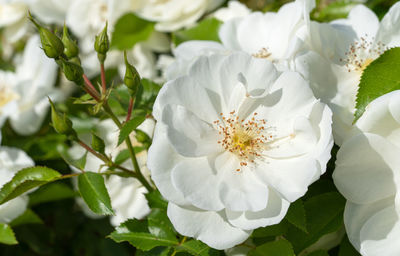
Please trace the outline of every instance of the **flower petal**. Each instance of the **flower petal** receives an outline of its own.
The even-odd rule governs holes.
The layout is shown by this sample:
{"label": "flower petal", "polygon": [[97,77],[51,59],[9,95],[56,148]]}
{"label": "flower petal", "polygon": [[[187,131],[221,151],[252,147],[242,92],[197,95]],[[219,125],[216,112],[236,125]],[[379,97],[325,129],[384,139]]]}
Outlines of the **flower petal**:
{"label": "flower petal", "polygon": [[168,216],[177,231],[181,234],[185,236],[193,237],[205,243],[211,247],[217,249],[227,249],[245,241],[250,235],[252,231],[247,231],[231,226],[227,220],[224,212],[202,211],[195,208],[184,208],[171,203],[168,204]]}

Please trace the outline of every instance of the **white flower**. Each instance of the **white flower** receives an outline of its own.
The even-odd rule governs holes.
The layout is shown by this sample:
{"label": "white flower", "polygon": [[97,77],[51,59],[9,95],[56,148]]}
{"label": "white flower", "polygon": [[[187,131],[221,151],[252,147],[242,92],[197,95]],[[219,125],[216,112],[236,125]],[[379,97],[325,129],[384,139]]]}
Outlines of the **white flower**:
{"label": "white flower", "polygon": [[16,93],[15,88],[16,82],[15,75],[13,72],[5,71],[0,70],[0,127],[4,124],[5,120],[13,113],[17,110],[17,105],[16,101],[20,96]]}
{"label": "white flower", "polygon": [[365,112],[357,122],[349,137],[344,141],[337,155],[336,167],[333,176],[336,185],[339,190],[347,199],[344,216],[344,222],[349,239],[356,249],[364,256],[395,256],[400,255],[400,245],[398,241],[400,234],[399,210],[400,172],[400,136],[400,91],[394,91],[376,99],[368,105]]}
{"label": "white flower", "polygon": [[237,53],[228,56],[220,55],[199,58],[192,66],[187,75],[167,83],[162,87],[154,106],[153,113],[157,121],[153,143],[149,150],[148,164],[153,180],[163,196],[169,201],[168,215],[177,231],[186,236],[194,237],[217,249],[226,249],[246,240],[253,229],[278,223],[284,216],[290,203],[302,196],[307,191],[307,187],[324,173],[333,142],[331,132],[331,112],[329,108],[315,99],[307,83],[299,74],[292,72],[279,73],[270,61],[254,58],[246,53]]}
{"label": "white flower", "polygon": [[159,31],[168,32],[174,31],[194,24],[197,20],[207,12],[212,10],[224,2],[221,0],[193,0],[189,1],[183,0],[141,0],[141,6],[137,12],[137,14],[146,19],[157,22],[155,29]]}
{"label": "white flower", "polygon": [[0,28],[4,28],[4,36],[7,42],[14,43],[26,35],[29,30],[29,25],[27,17],[28,5],[24,1],[12,0],[0,0]]}
{"label": "white flower", "polygon": [[302,46],[302,42],[298,37],[302,37],[305,32],[308,19],[309,13],[314,6],[314,1],[310,0],[297,0],[297,1],[283,5],[277,13],[271,12],[263,13],[259,12],[255,12],[243,17],[230,20],[223,24],[219,30],[219,34],[222,44],[216,42],[204,41],[190,41],[180,44],[173,52],[177,60],[166,71],[165,75],[169,80],[185,74],[197,57],[205,55],[210,55],[215,53],[228,54],[233,51],[243,51],[257,58],[270,60],[285,66],[286,61],[294,57],[300,50]]}
{"label": "white flower", "polygon": [[41,21],[48,24],[52,24],[53,23],[61,26],[65,23],[66,15],[67,11],[73,0],[65,0],[61,1],[57,0],[24,0],[29,3],[29,8],[33,15]]}
{"label": "white flower", "polygon": [[[110,195],[111,203],[115,213],[111,218],[111,224],[117,226],[128,219],[135,218],[140,219],[146,216],[150,211],[147,201],[144,195],[147,191],[137,179],[122,177],[112,175],[105,179],[105,184]],[[118,127],[109,119],[101,121],[96,127],[97,134],[104,139],[106,146],[105,153],[115,159],[120,152],[126,149],[125,142],[117,147],[118,135]],[[101,160],[89,153],[88,152],[86,159],[85,171],[97,172],[105,170],[104,164]],[[147,156],[147,151],[145,150],[137,154],[137,160],[145,177],[149,179],[149,172],[146,166]],[[151,138],[154,128],[154,120],[148,119],[137,128],[147,133]],[[82,148],[75,146],[70,151],[70,155],[75,158],[80,158],[85,152]],[[88,217],[98,217],[90,211],[81,199],[77,201]],[[133,170],[132,164],[129,157],[121,165],[129,169]],[[133,132],[131,138],[134,144],[136,140]],[[80,171],[75,168],[76,173]]]}
{"label": "white flower", "polygon": [[221,21],[225,22],[234,18],[237,18],[246,16],[250,14],[251,10],[245,5],[238,1],[234,0],[228,2],[228,6],[223,8],[221,8],[216,11],[211,15]]}
{"label": "white flower", "polygon": [[[17,171],[30,166],[34,166],[34,163],[30,157],[26,153],[21,150],[14,148],[7,147],[3,146],[4,147],[0,147],[0,188],[5,184],[10,181]],[[26,209],[28,203],[28,199],[27,195],[22,195],[11,200],[1,205],[0,206],[0,223],[9,223],[14,219],[22,214]]]}
{"label": "white flower", "polygon": [[37,34],[28,40],[23,53],[21,61],[17,63],[16,71],[14,75],[14,85],[11,93],[15,99],[15,104],[17,105],[9,115],[10,121],[13,129],[19,133],[25,135],[31,134],[37,131],[40,127],[45,117],[49,107],[48,96],[56,100],[62,99],[63,95],[54,87],[57,74],[57,66],[53,60],[46,57],[42,49],[40,49],[41,43]]}
{"label": "white flower", "polygon": [[312,82],[315,95],[320,98],[332,108],[333,114],[333,125],[335,141],[339,146],[350,130],[355,110],[355,105],[356,95],[360,78],[363,70],[374,60],[380,56],[386,49],[396,46],[400,46],[400,3],[397,3],[391,7],[380,23],[375,14],[365,6],[359,5],[352,9],[347,19],[336,20],[329,24],[313,22],[310,25],[309,38],[303,39],[309,43],[309,47],[315,52],[309,52],[296,60],[296,70],[301,73]]}

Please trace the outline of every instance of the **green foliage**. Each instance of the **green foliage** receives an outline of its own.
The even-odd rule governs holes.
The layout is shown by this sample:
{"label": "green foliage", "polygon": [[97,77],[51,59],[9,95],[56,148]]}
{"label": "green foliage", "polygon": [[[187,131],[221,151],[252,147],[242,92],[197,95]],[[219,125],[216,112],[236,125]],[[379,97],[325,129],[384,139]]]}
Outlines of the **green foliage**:
{"label": "green foliage", "polygon": [[168,205],[167,201],[164,199],[163,198],[158,190],[155,190],[151,192],[146,194],[145,195],[146,198],[150,207],[153,208],[163,209],[166,210]]}
{"label": "green foliage", "polygon": [[142,86],[140,87],[137,95],[136,96],[135,109],[142,109],[146,111],[147,113],[151,113],[152,111],[154,102],[156,98],[161,87],[160,85],[147,79],[142,79],[141,82]]}
{"label": "green foliage", "polygon": [[324,250],[319,250],[312,252],[306,255],[309,256],[329,256],[328,252]]}
{"label": "green foliage", "polygon": [[287,240],[282,239],[275,241],[266,243],[250,251],[248,255],[251,256],[267,256],[271,255],[288,256],[295,256],[292,246]]}
{"label": "green foliage", "polygon": [[117,22],[115,26],[112,34],[111,47],[114,47],[120,50],[126,50],[132,48],[136,43],[147,40],[154,30],[154,23],[148,21],[140,18],[132,13],[128,13],[121,17]]}
{"label": "green foliage", "polygon": [[20,225],[31,224],[43,224],[43,222],[38,215],[31,210],[32,209],[27,209],[23,214],[19,216],[10,223],[10,226],[15,227]]}
{"label": "green foliage", "polygon": [[342,242],[341,242],[338,256],[360,256],[360,255],[356,250],[351,244],[346,235],[342,240]]}
{"label": "green foliage", "polygon": [[303,202],[300,198],[298,200],[292,203],[287,213],[286,218],[289,222],[298,228],[307,233],[306,220],[306,215],[304,207]]}
{"label": "green foliage", "polygon": [[91,172],[86,172],[78,176],[78,185],[79,191],[81,195],[85,202],[92,211],[97,214],[102,215],[113,215],[114,213],[111,204],[110,198],[107,190],[104,183],[104,178],[99,174]]}
{"label": "green foliage", "polygon": [[307,226],[308,234],[295,227],[290,227],[286,236],[285,236],[292,244],[295,252],[298,253],[319,240],[324,235],[336,231],[342,227],[343,223],[343,215],[345,200],[338,192],[330,192],[312,197],[306,201],[305,200],[304,206],[306,214]]}
{"label": "green foliage", "polygon": [[311,15],[312,19],[319,21],[330,21],[335,19],[346,18],[351,9],[361,2],[353,0],[351,0],[327,1],[323,1],[321,0],[316,2],[318,2],[317,8],[312,11]]}
{"label": "green foliage", "polygon": [[47,183],[55,180],[61,177],[61,174],[54,170],[47,167],[35,166],[36,167],[31,167],[20,170],[17,174],[15,174],[11,181],[10,181],[3,186],[0,191],[0,205],[24,193],[33,188],[43,185]]}
{"label": "green foliage", "polygon": [[126,241],[135,247],[142,250],[146,251],[154,248],[158,246],[174,246],[180,244],[176,237],[164,236],[164,232],[154,233],[150,233],[150,230],[148,228],[148,221],[146,220],[138,221],[140,220],[128,220],[115,229],[116,230],[110,234],[110,238],[117,242],[121,242]]}
{"label": "green foliage", "polygon": [[93,132],[92,133],[92,141],[91,145],[94,150],[102,154],[105,154],[105,144],[103,140]]}
{"label": "green foliage", "polygon": [[196,240],[190,240],[179,245],[175,250],[178,252],[186,252],[190,254],[190,255],[201,256],[215,256],[220,255],[220,251],[213,249],[209,247],[205,244],[200,241]]}
{"label": "green foliage", "polygon": [[357,97],[356,109],[354,122],[358,120],[364,112],[368,104],[377,98],[392,91],[400,89],[400,47],[389,49],[377,59],[368,65],[366,69],[363,72],[359,86]]}
{"label": "green foliage", "polygon": [[13,231],[9,225],[2,223],[0,223],[0,243],[11,245],[18,244],[17,239],[16,241],[15,235]]}
{"label": "green foliage", "polygon": [[215,41],[220,42],[218,34],[219,28],[222,22],[215,18],[209,18],[200,22],[194,27],[188,29],[177,31],[173,33],[173,41],[176,46],[186,41],[193,40],[204,40]]}
{"label": "green foliage", "polygon": [[69,186],[63,183],[59,182],[54,182],[45,185],[41,187],[29,195],[29,204],[30,206],[34,206],[39,204],[44,203],[61,200],[74,197],[78,194]]}
{"label": "green foliage", "polygon": [[130,120],[124,124],[120,131],[118,139],[118,145],[120,145],[130,134],[132,132],[142,123],[143,123],[146,118],[144,115],[137,115],[139,116],[135,116]]}

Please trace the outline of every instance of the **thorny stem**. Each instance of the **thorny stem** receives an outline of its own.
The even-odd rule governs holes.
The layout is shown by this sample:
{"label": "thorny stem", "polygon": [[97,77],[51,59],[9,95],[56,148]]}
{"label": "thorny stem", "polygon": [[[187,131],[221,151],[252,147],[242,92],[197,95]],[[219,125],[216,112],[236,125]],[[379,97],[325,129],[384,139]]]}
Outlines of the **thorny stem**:
{"label": "thorny stem", "polygon": [[102,90],[102,94],[105,94],[106,92],[106,83],[105,74],[104,63],[102,63],[100,64],[101,72],[101,76]]}
{"label": "thorny stem", "polygon": [[133,108],[134,99],[131,97],[129,103],[128,111],[126,119],[126,123],[127,122],[130,120]]}

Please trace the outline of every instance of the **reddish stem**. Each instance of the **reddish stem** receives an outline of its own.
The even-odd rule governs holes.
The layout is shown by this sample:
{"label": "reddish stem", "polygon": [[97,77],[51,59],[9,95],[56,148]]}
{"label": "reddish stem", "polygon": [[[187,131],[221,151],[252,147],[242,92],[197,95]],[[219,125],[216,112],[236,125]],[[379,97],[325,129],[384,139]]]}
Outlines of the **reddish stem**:
{"label": "reddish stem", "polygon": [[130,98],[129,104],[128,111],[126,119],[126,123],[127,122],[130,120],[133,108],[134,102],[133,98]]}
{"label": "reddish stem", "polygon": [[105,72],[104,65],[103,63],[100,65],[101,69],[101,77],[102,89],[102,93],[105,94],[106,92],[106,83]]}
{"label": "reddish stem", "polygon": [[86,88],[92,93],[89,93],[90,95],[98,101],[100,100],[100,96],[99,96],[98,92],[88,78],[85,74],[83,74],[83,78],[85,82],[86,86]]}

